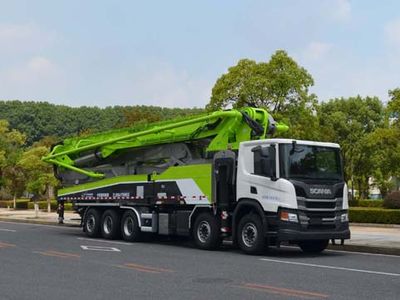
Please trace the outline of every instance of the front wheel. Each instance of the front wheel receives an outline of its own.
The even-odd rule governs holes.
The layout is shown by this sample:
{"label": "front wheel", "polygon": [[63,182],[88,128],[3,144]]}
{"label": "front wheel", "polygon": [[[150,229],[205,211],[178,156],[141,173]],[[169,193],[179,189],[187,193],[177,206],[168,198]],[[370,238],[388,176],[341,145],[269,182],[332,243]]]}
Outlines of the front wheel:
{"label": "front wheel", "polygon": [[329,241],[330,240],[310,240],[306,241],[302,241],[298,243],[299,246],[304,253],[311,253],[316,254],[321,252],[325,250],[328,245]]}
{"label": "front wheel", "polygon": [[221,243],[220,232],[220,226],[217,220],[214,216],[209,213],[201,213],[196,219],[194,224],[193,231],[193,236],[195,243],[200,249],[211,250],[215,249],[219,247]]}
{"label": "front wheel", "polygon": [[258,215],[254,214],[249,214],[242,217],[239,223],[238,228],[237,234],[238,234],[237,238],[239,246],[246,254],[258,254],[262,253],[265,249],[266,245],[266,238],[265,240],[263,225],[261,219]]}

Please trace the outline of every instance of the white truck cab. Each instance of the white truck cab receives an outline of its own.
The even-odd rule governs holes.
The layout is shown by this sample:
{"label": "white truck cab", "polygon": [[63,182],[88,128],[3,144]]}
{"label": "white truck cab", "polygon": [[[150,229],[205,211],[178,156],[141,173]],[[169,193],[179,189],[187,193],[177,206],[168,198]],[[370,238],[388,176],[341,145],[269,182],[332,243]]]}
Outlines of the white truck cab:
{"label": "white truck cab", "polygon": [[343,176],[343,169],[339,144],[288,139],[267,139],[256,141],[242,142],[239,148],[237,172],[237,201],[255,201],[260,205],[265,215],[267,237],[274,239],[278,244],[282,241],[294,242],[307,247],[318,244],[326,244],[329,239],[347,239],[351,237],[348,225],[348,192]]}

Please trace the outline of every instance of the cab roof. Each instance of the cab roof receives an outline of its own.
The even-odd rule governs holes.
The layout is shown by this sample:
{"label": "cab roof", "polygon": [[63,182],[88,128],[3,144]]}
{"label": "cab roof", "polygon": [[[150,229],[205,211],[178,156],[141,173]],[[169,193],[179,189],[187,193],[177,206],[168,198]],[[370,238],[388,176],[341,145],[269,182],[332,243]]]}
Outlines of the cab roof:
{"label": "cab roof", "polygon": [[300,145],[320,146],[323,147],[340,148],[340,145],[336,143],[324,142],[311,141],[303,140],[290,139],[278,138],[273,138],[269,139],[266,139],[250,141],[242,142],[241,144],[245,146],[257,145],[262,144],[269,144],[273,143],[284,144],[291,144],[295,142]]}

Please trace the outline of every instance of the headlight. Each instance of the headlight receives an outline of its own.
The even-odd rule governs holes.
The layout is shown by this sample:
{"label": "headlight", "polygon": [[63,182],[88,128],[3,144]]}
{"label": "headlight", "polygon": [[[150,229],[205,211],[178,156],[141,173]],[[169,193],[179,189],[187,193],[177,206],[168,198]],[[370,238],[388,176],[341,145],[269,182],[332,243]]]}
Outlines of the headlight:
{"label": "headlight", "polygon": [[348,214],[349,213],[344,213],[346,214],[342,214],[341,217],[341,222],[348,222],[349,221]]}
{"label": "headlight", "polygon": [[297,214],[293,213],[290,213],[285,211],[281,211],[280,216],[280,220],[282,221],[298,223],[298,218]]}

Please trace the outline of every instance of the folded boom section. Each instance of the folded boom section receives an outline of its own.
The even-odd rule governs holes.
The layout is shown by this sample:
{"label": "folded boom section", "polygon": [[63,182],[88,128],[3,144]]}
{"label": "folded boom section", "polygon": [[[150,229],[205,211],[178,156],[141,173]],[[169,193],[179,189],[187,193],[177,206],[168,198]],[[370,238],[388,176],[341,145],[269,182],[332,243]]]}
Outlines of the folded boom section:
{"label": "folded boom section", "polygon": [[286,125],[277,124],[265,109],[249,108],[241,110],[218,111],[207,115],[195,116],[182,120],[150,124],[145,128],[130,128],[114,130],[85,137],[78,137],[66,139],[63,143],[54,146],[50,154],[42,159],[45,161],[54,164],[56,175],[62,182],[64,186],[83,183],[97,179],[126,175],[161,173],[169,167],[191,164],[201,164],[207,162],[215,152],[228,149],[237,150],[240,142],[264,138],[275,131],[283,131],[287,129]]}

